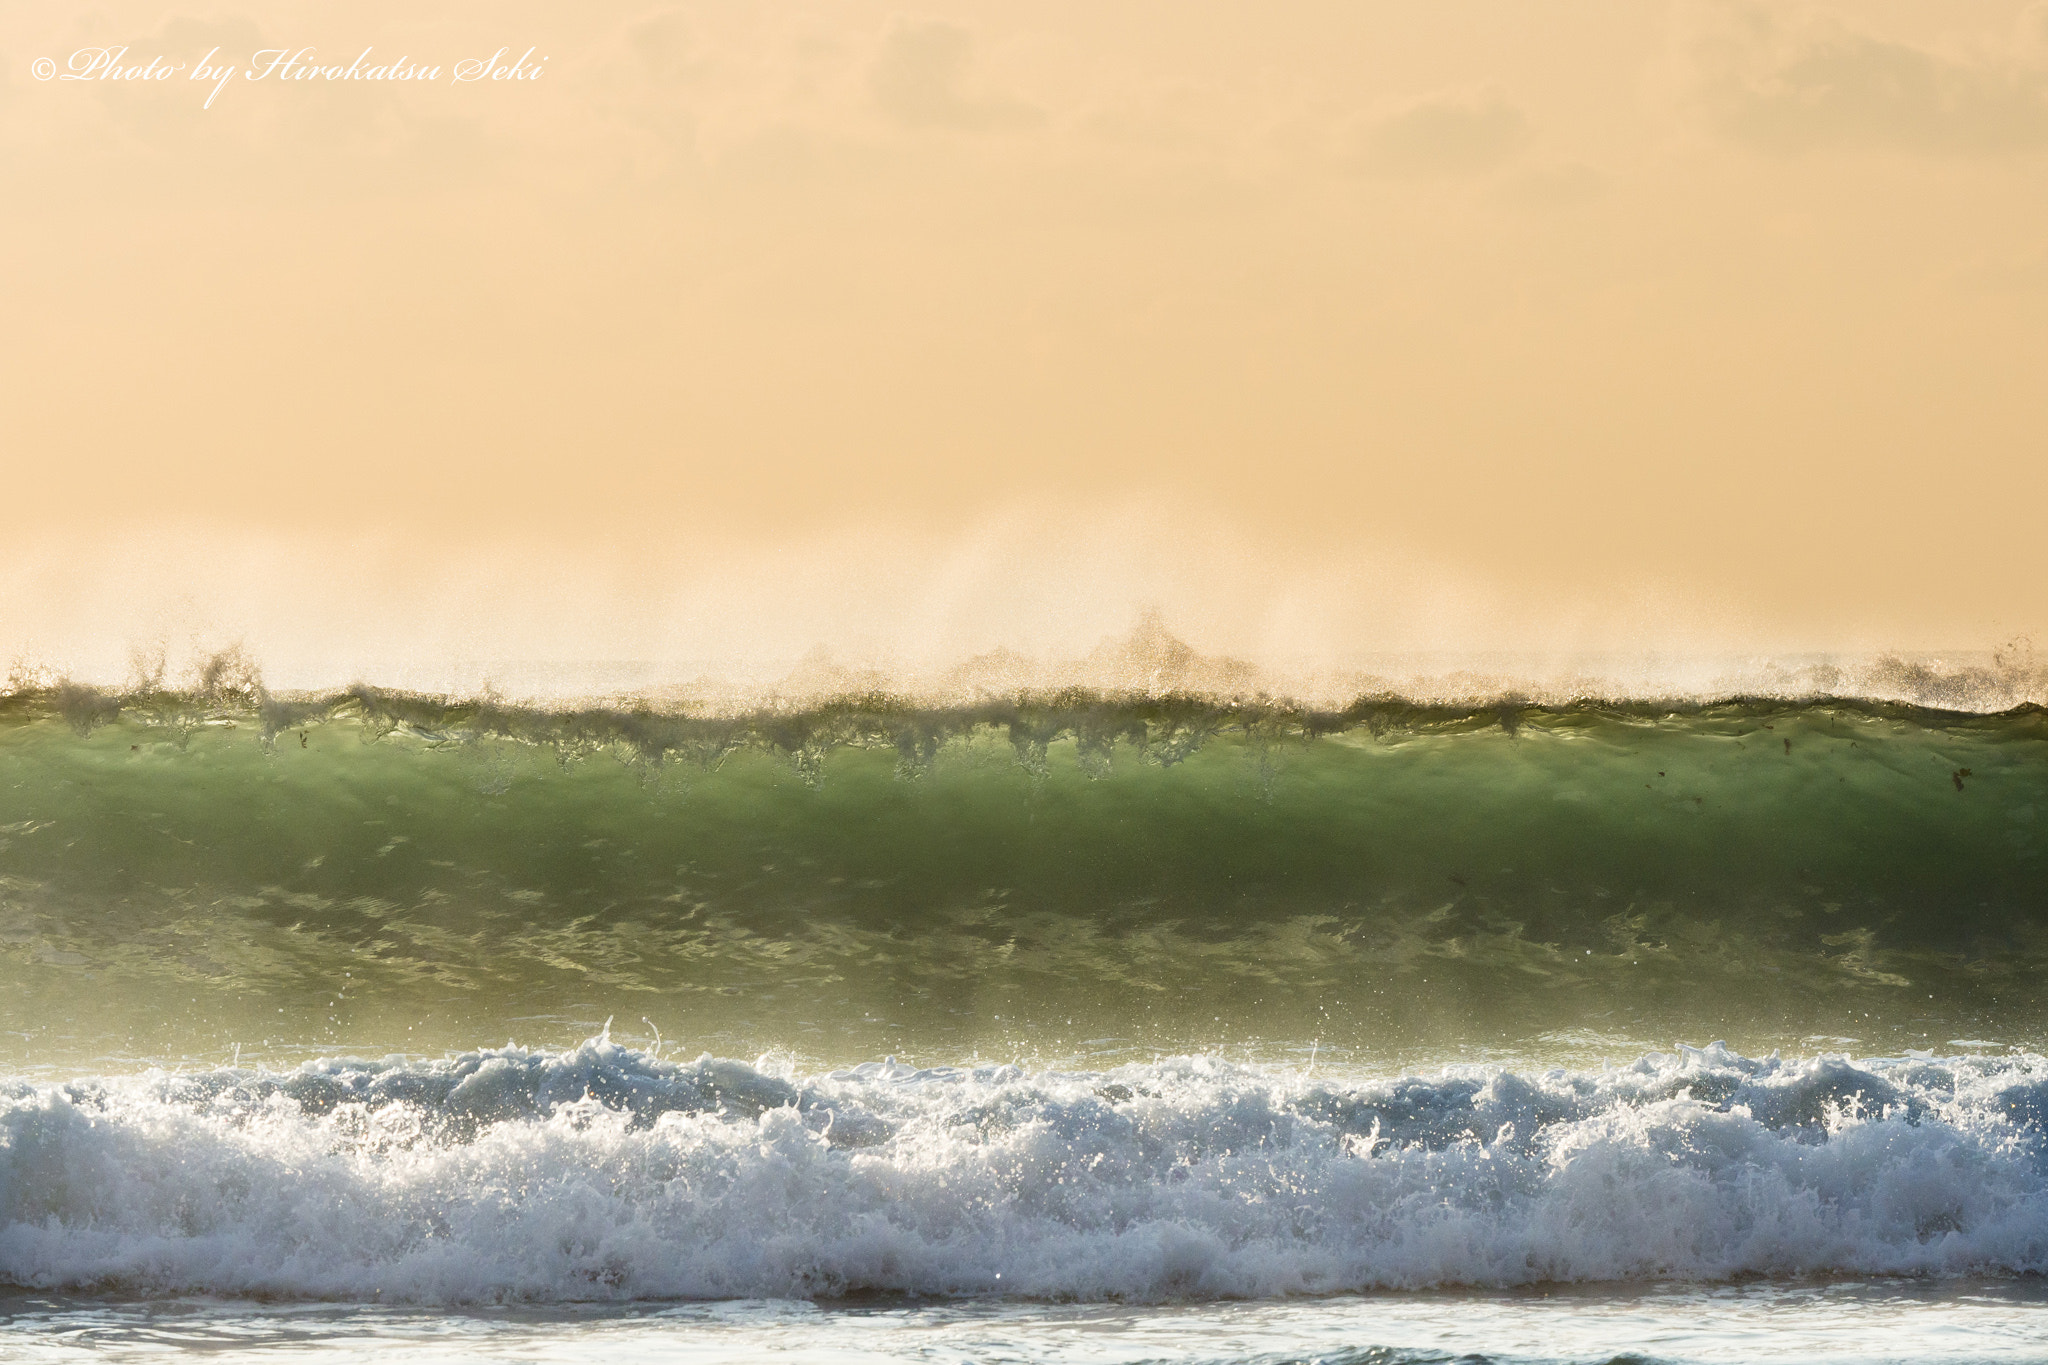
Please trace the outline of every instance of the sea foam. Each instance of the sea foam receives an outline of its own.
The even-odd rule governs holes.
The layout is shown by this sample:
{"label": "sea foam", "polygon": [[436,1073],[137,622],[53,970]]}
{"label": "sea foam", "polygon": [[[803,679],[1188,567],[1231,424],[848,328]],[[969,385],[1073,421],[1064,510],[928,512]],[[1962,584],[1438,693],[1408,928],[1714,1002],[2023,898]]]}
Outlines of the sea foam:
{"label": "sea foam", "polygon": [[873,1065],[804,1078],[706,1057],[683,1065],[598,1039],[561,1054],[507,1047],[433,1062],[328,1060],[282,1074],[245,1069],[8,1087],[0,1104],[0,1281],[33,1288],[434,1302],[836,1295],[863,1291],[1168,1300],[1407,1287],[1843,1273],[1945,1275],[2048,1270],[2048,1058],[1752,1059],[1716,1047],[1650,1055],[1619,1069],[1529,1074],[1481,1070],[1341,1082],[1187,1056],[1097,1073]]}

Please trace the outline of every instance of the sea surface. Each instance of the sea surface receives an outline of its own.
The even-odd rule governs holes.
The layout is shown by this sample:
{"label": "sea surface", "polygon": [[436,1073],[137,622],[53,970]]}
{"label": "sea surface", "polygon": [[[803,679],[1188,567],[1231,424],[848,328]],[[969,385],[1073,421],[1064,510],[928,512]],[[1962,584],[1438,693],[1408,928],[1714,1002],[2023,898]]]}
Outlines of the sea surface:
{"label": "sea surface", "polygon": [[40,1360],[197,1354],[458,1359],[1422,1362],[1427,1361],[2048,1360],[2048,719],[2037,702],[1880,694],[1425,698],[1387,690],[1320,707],[1271,698],[1077,687],[932,700],[874,691],[738,707],[454,700],[370,688],[283,697],[231,681],[180,691],[26,684],[0,695],[0,1357]]}

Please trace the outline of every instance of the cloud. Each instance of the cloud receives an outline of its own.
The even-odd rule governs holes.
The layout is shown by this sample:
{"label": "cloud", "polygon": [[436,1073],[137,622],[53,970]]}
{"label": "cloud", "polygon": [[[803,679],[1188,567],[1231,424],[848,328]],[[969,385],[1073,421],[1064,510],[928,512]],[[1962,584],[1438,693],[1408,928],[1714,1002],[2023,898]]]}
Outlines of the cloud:
{"label": "cloud", "polygon": [[992,131],[1030,126],[1042,121],[1042,111],[1023,101],[1001,96],[969,94],[962,86],[972,59],[972,35],[965,29],[945,22],[897,20],[884,36],[882,49],[870,73],[870,89],[878,106],[897,120],[911,127],[976,131]]}
{"label": "cloud", "polygon": [[1829,149],[1890,149],[1933,155],[1995,156],[2048,150],[2048,64],[2024,34],[2005,51],[1950,53],[1862,33],[1837,21],[1812,17],[1785,22],[1777,12],[1724,4],[1695,14],[1681,40],[1697,97],[1725,136],[1759,150],[1787,155]]}
{"label": "cloud", "polygon": [[1464,176],[1487,172],[1507,162],[1520,152],[1529,139],[1528,121],[1519,109],[1495,92],[1444,92],[1416,100],[1367,122],[1358,141],[1361,164],[1372,174],[1397,178],[1437,178]]}

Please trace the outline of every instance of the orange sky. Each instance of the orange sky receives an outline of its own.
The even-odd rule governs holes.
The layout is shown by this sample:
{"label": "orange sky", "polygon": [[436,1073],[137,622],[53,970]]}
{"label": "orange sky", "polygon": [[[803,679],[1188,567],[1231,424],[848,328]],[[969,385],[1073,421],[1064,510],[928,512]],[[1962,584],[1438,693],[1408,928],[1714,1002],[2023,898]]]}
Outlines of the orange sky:
{"label": "orange sky", "polygon": [[[1327,660],[1379,649],[1983,648],[2048,626],[2040,531],[2048,484],[2048,8],[2038,4],[1396,3],[620,4],[267,4],[255,15],[114,1],[91,8],[12,6],[0,20],[0,461],[0,654],[102,673],[148,637],[237,638],[306,679],[429,656],[780,657],[819,643],[858,652],[1084,647],[1149,605],[1205,647]],[[230,82],[208,109],[198,82],[37,81],[31,62],[125,43],[131,60],[249,62],[261,48],[437,63],[535,47],[547,74],[523,83]]]}

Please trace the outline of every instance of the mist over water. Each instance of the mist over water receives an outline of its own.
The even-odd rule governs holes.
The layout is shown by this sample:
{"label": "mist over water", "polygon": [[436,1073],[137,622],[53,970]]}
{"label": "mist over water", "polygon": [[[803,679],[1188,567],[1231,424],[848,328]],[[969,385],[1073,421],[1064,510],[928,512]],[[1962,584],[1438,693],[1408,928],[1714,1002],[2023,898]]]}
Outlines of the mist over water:
{"label": "mist over water", "polygon": [[[385,531],[267,536],[248,527],[173,522],[14,538],[0,548],[0,661],[22,686],[65,680],[110,690],[191,689],[209,658],[238,649],[275,693],[332,693],[356,684],[436,695],[496,695],[550,703],[597,697],[746,704],[880,690],[926,700],[1075,685],[1110,691],[1260,693],[1336,707],[1375,691],[1454,699],[1520,691],[1533,698],[1707,698],[1740,695],[1855,695],[1989,711],[2044,697],[2043,669],[2026,636],[2044,625],[2020,610],[1907,612],[1894,594],[1848,600],[1660,576],[1651,563],[1622,578],[1535,563],[1483,570],[1377,536],[1276,542],[1208,509],[1152,501],[1019,509],[953,527],[905,521],[750,536],[712,522],[665,539],[573,537],[509,526],[499,535]],[[1961,694],[1929,690],[1934,679],[1965,682],[1985,674]]]}

